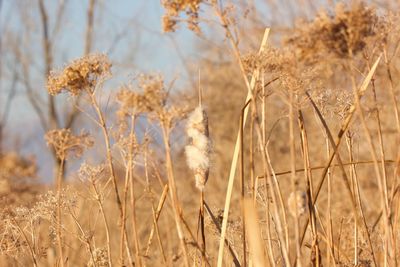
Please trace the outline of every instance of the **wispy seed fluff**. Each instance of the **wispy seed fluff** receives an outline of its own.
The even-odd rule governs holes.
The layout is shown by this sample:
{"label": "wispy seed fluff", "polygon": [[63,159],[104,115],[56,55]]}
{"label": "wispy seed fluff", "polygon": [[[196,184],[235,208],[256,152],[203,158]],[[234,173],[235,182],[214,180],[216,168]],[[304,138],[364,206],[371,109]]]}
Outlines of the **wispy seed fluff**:
{"label": "wispy seed fluff", "polygon": [[187,145],[185,149],[187,159],[187,163],[190,169],[193,170],[195,178],[197,188],[202,191],[204,190],[204,187],[208,179],[210,162],[210,143],[208,127],[208,120],[207,115],[201,105],[200,105],[189,115],[186,127],[186,131],[188,136],[191,140],[191,144]]}

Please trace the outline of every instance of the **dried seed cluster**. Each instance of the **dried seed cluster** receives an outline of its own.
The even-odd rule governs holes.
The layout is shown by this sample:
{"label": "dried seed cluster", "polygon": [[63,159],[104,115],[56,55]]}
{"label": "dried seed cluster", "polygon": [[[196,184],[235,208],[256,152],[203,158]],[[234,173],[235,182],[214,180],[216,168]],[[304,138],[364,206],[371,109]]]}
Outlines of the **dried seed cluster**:
{"label": "dried seed cluster", "polygon": [[69,64],[61,72],[53,72],[49,75],[47,83],[47,90],[52,95],[57,95],[63,91],[67,91],[74,96],[79,94],[83,90],[93,91],[98,84],[111,74],[111,64],[107,56],[103,54],[93,54],[78,59]]}
{"label": "dried seed cluster", "polygon": [[87,133],[83,133],[80,135],[73,135],[70,129],[55,129],[57,130],[52,130],[46,133],[45,138],[48,145],[53,147],[56,152],[58,159],[67,159],[68,156],[72,154],[76,157],[80,157],[83,154],[84,150],[93,146],[94,142],[91,136]]}

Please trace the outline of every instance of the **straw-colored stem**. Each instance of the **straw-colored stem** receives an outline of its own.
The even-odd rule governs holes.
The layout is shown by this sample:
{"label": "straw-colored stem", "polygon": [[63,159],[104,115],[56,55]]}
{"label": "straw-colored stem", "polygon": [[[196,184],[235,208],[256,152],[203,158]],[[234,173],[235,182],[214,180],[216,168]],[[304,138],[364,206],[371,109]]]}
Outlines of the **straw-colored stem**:
{"label": "straw-colored stem", "polygon": [[[353,214],[357,214],[357,205],[352,192],[343,163],[340,156],[337,152],[342,139],[349,126],[350,122],[355,110],[355,105],[351,106],[350,111],[351,111],[347,116],[338,134],[338,140],[335,142],[326,122],[317,106],[308,92],[305,92],[316,113],[324,129],[329,142],[332,146],[333,150],[330,155],[328,160],[328,164],[324,167],[321,179],[315,191],[316,192],[313,198],[313,205],[315,205],[317,199],[326,176],[329,170],[333,160],[336,155],[342,175],[347,190],[351,201]],[[372,257],[375,265],[377,265],[377,263],[368,227],[366,221],[362,208],[360,209],[361,215],[361,222],[359,221],[357,216],[356,216],[358,224],[363,226],[366,232],[367,236],[368,243],[371,250]],[[364,93],[377,65],[379,59],[375,63],[373,69],[369,73],[365,79],[360,89],[360,94]],[[302,241],[304,240],[305,232],[307,228],[309,221],[307,221],[303,229],[302,236]]]}
{"label": "straw-colored stem", "polygon": [[[244,152],[243,148],[244,144],[243,129],[243,116],[241,116],[240,119],[239,131],[240,145],[240,166],[239,164],[240,172],[241,196],[241,202],[242,224],[242,237],[243,261],[242,266],[246,266],[247,261],[246,258],[247,251],[246,250],[246,228],[245,223],[246,225],[245,218],[245,208],[244,204],[245,196],[245,187],[244,166]],[[250,137],[252,140],[252,135]],[[251,152],[252,154],[252,148],[251,150],[250,154]],[[253,164],[252,162],[249,164]],[[251,145],[252,147],[252,142]]]}
{"label": "straw-colored stem", "polygon": [[63,267],[64,265],[63,245],[62,244],[62,234],[61,230],[62,224],[62,217],[61,219],[62,213],[61,207],[62,197],[62,187],[64,168],[65,158],[61,158],[60,161],[57,178],[57,243],[60,260],[60,266]]}
{"label": "straw-colored stem", "polygon": [[168,184],[166,184],[163,190],[159,200],[158,205],[156,210],[154,210],[153,215],[154,219],[153,220],[153,225],[150,232],[147,243],[145,254],[146,258],[149,254],[150,248],[154,234],[155,231],[159,231],[157,230],[158,226],[158,221],[162,210],[164,206],[165,201],[169,190],[169,188]]}
{"label": "straw-colored stem", "polygon": [[108,263],[110,267],[113,266],[112,261],[111,245],[110,234],[110,230],[109,223],[108,223],[102,200],[102,197],[99,192],[95,183],[95,181],[92,181],[91,183],[93,190],[94,191],[96,200],[99,206],[101,215],[102,215],[103,221],[105,228],[107,247],[107,249]]}
{"label": "straw-colored stem", "polygon": [[100,127],[101,127],[105,144],[106,154],[108,166],[110,173],[110,178],[112,181],[115,193],[116,201],[119,210],[120,218],[121,220],[123,215],[122,207],[122,203],[120,198],[115,170],[113,163],[113,158],[111,150],[110,138],[104,116],[96,99],[94,93],[90,92],[90,89],[88,92],[91,102],[92,105],[96,112],[99,122]]}
{"label": "straw-colored stem", "polygon": [[305,126],[305,122],[301,108],[297,110],[298,118],[298,124],[300,129],[301,145],[303,157],[304,170],[305,168],[304,174],[305,182],[307,186],[307,192],[306,190],[309,218],[311,223],[312,237],[311,260],[314,266],[319,266],[321,258],[319,244],[319,238],[317,229],[316,216],[315,214],[316,212],[313,205],[311,205],[311,199],[313,199],[313,190],[312,173],[310,169],[310,158],[308,140],[307,132]]}
{"label": "straw-colored stem", "polygon": [[385,257],[384,264],[386,267],[395,254],[392,250],[392,242],[393,238],[391,237],[392,232],[389,215],[389,209],[387,187],[387,182],[385,179],[386,177],[381,174],[379,167],[378,161],[378,157],[376,153],[374,144],[372,138],[371,133],[367,126],[365,116],[359,99],[359,95],[353,73],[353,69],[350,65],[351,76],[350,74],[354,96],[355,105],[358,112],[359,117],[367,139],[371,156],[374,162],[374,168],[376,177],[378,184],[379,190],[381,194],[381,203],[383,211],[384,220],[385,238]]}
{"label": "straw-colored stem", "polygon": [[200,192],[200,201],[199,216],[200,226],[201,240],[202,238],[201,246],[202,262],[202,266],[205,267],[206,265],[206,239],[205,230],[204,211],[204,192],[202,189]]}
{"label": "straw-colored stem", "polygon": [[184,262],[186,267],[189,267],[189,261],[187,249],[184,236],[183,229],[181,223],[181,219],[179,202],[177,194],[173,169],[170,146],[169,141],[169,131],[167,125],[162,125],[163,138],[164,142],[165,151],[166,165],[168,179],[170,196],[172,203],[173,208],[176,227],[181,247],[184,257]]}

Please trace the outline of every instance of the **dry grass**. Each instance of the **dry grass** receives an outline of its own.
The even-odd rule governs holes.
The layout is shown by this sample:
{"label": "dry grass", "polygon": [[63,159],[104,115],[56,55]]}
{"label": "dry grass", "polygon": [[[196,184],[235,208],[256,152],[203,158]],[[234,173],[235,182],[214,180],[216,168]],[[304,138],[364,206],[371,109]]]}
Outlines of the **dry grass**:
{"label": "dry grass", "polygon": [[[320,13],[313,21],[299,23],[297,28],[288,30],[281,46],[273,47],[269,40],[270,28],[259,34],[260,49],[243,54],[232,6],[226,7],[219,1],[188,1],[161,1],[167,12],[163,19],[165,31],[175,31],[181,21],[187,22],[191,30],[201,34],[202,13],[203,7],[217,21],[229,45],[229,64],[212,65],[208,59],[200,63],[203,69],[199,86],[188,92],[190,101],[172,90],[174,85],[159,75],[143,74],[110,95],[108,104],[104,102],[105,81],[112,76],[110,60],[103,54],[88,55],[74,61],[59,71],[49,73],[47,88],[50,95],[67,93],[87,120],[80,134],[73,134],[77,129],[52,129],[45,135],[46,141],[58,159],[54,188],[32,182],[37,168],[34,161],[9,153],[0,153],[0,194],[2,206],[0,212],[0,266],[297,266],[396,266],[400,264],[399,233],[399,207],[400,125],[398,107],[398,20],[396,14],[390,14],[361,3],[339,4],[332,13]],[[69,173],[71,179],[63,180],[65,163],[80,157],[84,160],[79,169]],[[91,157],[88,152],[93,148],[104,152]],[[102,138],[92,138],[86,131],[101,133]],[[177,137],[186,135],[184,142]]]}

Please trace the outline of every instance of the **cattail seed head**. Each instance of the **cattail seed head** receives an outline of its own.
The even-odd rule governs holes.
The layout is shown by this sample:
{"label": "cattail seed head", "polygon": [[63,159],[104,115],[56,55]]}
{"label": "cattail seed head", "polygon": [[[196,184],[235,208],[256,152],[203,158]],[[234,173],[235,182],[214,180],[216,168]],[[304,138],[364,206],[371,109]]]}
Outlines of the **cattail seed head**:
{"label": "cattail seed head", "polygon": [[196,186],[199,190],[203,191],[206,183],[208,179],[210,162],[210,143],[208,127],[208,120],[207,115],[202,106],[200,104],[190,115],[186,127],[187,134],[191,140],[191,144],[186,146],[185,151],[187,159],[187,163],[190,169],[193,170],[196,182]]}

